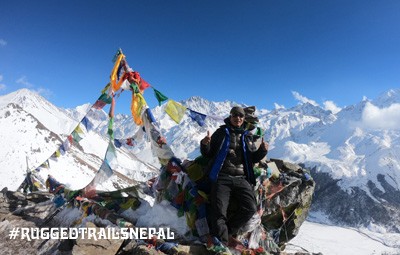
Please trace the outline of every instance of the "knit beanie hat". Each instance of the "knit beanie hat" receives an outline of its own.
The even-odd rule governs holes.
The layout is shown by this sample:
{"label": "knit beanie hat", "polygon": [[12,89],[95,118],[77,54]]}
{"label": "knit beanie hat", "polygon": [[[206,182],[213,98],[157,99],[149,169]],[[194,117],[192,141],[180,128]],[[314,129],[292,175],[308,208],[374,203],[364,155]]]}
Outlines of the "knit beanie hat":
{"label": "knit beanie hat", "polygon": [[231,109],[230,114],[239,113],[243,115],[244,117],[245,113],[245,112],[242,107],[236,106],[235,106]]}

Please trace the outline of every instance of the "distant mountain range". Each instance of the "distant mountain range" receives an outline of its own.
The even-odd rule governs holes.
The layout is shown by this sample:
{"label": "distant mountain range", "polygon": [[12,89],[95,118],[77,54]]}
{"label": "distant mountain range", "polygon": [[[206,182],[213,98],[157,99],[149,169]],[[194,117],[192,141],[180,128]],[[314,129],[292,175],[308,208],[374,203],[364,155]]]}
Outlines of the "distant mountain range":
{"label": "distant mountain range", "polygon": [[[390,116],[400,105],[400,90],[390,90],[374,100],[364,100],[354,105],[347,106],[335,114],[315,104],[304,103],[288,109],[281,107],[271,111],[264,109],[257,109],[260,127],[265,130],[265,140],[270,142],[269,158],[278,158],[303,165],[312,171],[312,175],[317,184],[312,206],[312,215],[324,215],[325,219],[335,224],[344,224],[352,226],[363,226],[380,225],[392,232],[400,232],[400,129]],[[0,97],[0,144],[0,187],[6,186],[10,189],[16,189],[23,180],[27,168],[36,168],[46,161],[73,130],[86,113],[93,125],[93,130],[87,132],[81,141],[62,157],[50,161],[50,167],[38,174],[44,179],[48,172],[73,188],[81,188],[90,182],[103,160],[108,141],[107,131],[108,115],[102,110],[90,110],[90,105],[79,106],[74,109],[62,109],[55,106],[39,95],[27,89],[23,89]],[[211,102],[199,97],[192,97],[180,103],[191,109],[207,115],[205,126],[201,127],[186,114],[180,124],[176,124],[164,111],[164,105],[155,107],[152,111],[175,155],[181,159],[194,158],[199,155],[199,143],[209,129],[212,133],[222,123],[221,119],[225,118],[235,102]],[[146,142],[136,142],[135,146],[118,149],[118,164],[112,166],[118,175],[109,186],[105,185],[104,189],[113,189],[129,185],[133,181],[144,181],[157,174],[158,163]],[[130,116],[117,114],[115,118],[115,138],[131,138],[139,129]]]}

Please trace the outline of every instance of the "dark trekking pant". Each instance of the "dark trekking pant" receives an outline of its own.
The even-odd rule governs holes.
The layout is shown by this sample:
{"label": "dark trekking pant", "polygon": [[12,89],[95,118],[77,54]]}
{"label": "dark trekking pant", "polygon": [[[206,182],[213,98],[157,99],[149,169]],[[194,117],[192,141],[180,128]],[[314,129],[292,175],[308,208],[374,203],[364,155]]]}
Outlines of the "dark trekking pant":
{"label": "dark trekking pant", "polygon": [[[223,243],[227,244],[228,242],[229,235],[235,235],[242,226],[246,224],[249,219],[255,214],[257,209],[256,205],[256,201],[253,189],[249,182],[245,178],[245,176],[233,176],[220,174],[216,182],[212,185],[211,196],[211,208],[212,212],[211,221],[211,234],[217,237]],[[238,201],[237,209],[228,219],[227,214],[229,203],[233,200]]]}

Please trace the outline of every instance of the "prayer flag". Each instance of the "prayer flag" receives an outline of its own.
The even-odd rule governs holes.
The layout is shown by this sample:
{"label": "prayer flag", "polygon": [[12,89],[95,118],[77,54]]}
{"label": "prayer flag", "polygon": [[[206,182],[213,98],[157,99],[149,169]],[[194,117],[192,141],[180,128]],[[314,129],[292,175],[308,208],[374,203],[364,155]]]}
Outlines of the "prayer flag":
{"label": "prayer flag", "polygon": [[113,143],[110,141],[106,152],[105,159],[108,162],[112,162],[113,159],[116,158],[116,150]]}
{"label": "prayer flag", "polygon": [[139,84],[139,88],[141,92],[142,92],[149,87],[150,87],[150,84],[146,82],[142,77]]}
{"label": "prayer flag", "polygon": [[74,130],[71,135],[72,135],[73,139],[77,144],[78,142],[79,144],[80,140],[82,140],[82,137],[79,136],[78,132],[77,132]]}
{"label": "prayer flag", "polygon": [[155,96],[159,103],[160,106],[161,104],[161,103],[169,99],[167,98],[169,97],[167,97],[161,93],[161,92],[153,88],[154,90]]}
{"label": "prayer flag", "polygon": [[55,160],[57,160],[57,158],[61,156],[61,154],[59,149],[57,149],[52,155],[51,157],[56,159]]}
{"label": "prayer flag", "polygon": [[106,104],[110,104],[112,101],[112,97],[109,95],[105,93],[104,93],[97,99],[100,100],[106,103]]}
{"label": "prayer flag", "polygon": [[111,83],[108,83],[103,89],[101,92],[103,94],[107,92],[105,91],[108,91],[111,85]]}
{"label": "prayer flag", "polygon": [[125,90],[129,90],[130,88],[130,82],[126,79],[122,82],[121,89]]}
{"label": "prayer flag", "polygon": [[121,64],[121,60],[126,57],[123,55],[125,54],[120,53],[117,58],[115,62],[114,67],[111,73],[111,77],[110,82],[112,86],[112,88],[114,92],[118,91],[122,83],[120,81],[117,85],[117,73],[119,68]]}
{"label": "prayer flag", "polygon": [[97,100],[93,106],[92,107],[98,110],[101,110],[106,104],[106,103],[100,100]]}
{"label": "prayer flag", "polygon": [[216,120],[214,121],[224,122],[224,117],[213,115],[207,115],[207,117]]}
{"label": "prayer flag", "polygon": [[73,136],[71,135],[70,134],[67,138],[70,144],[73,144]]}
{"label": "prayer flag", "polygon": [[130,146],[131,146],[135,145],[133,143],[133,139],[132,138],[128,138],[126,141],[126,144]]}
{"label": "prayer flag", "polygon": [[82,120],[81,122],[85,127],[87,131],[91,130],[93,127],[93,125],[87,117],[85,116]]}
{"label": "prayer flag", "polygon": [[79,124],[81,123],[79,123],[76,127],[74,130],[75,132],[79,134],[83,134],[83,133],[82,129],[81,129]]}
{"label": "prayer flag", "polygon": [[151,123],[156,122],[156,121],[153,114],[152,113],[150,109],[151,108],[148,108],[146,109],[147,113],[147,118],[148,116],[149,120]]}
{"label": "prayer flag", "polygon": [[63,155],[68,151],[69,151],[70,147],[70,145],[69,136],[68,139],[65,140],[61,145],[59,149],[62,156]]}
{"label": "prayer flag", "polygon": [[130,85],[131,90],[135,93],[140,93],[139,87],[137,86],[135,82],[132,82]]}
{"label": "prayer flag", "polygon": [[122,146],[121,142],[117,139],[114,139],[114,145],[118,148],[120,148]]}
{"label": "prayer flag", "polygon": [[118,68],[117,73],[117,79],[121,79],[119,78],[121,77],[124,70],[123,71],[123,67],[122,60]]}
{"label": "prayer flag", "polygon": [[139,85],[141,80],[141,76],[140,76],[139,72],[134,71],[134,72],[131,73],[131,79],[138,85]]}
{"label": "prayer flag", "polygon": [[165,111],[178,125],[182,119],[187,108],[179,103],[174,101],[175,100],[169,100],[165,108]]}
{"label": "prayer flag", "polygon": [[189,111],[189,116],[201,126],[205,125],[204,124],[204,120],[205,122],[206,115],[203,114],[192,110],[190,108]]}
{"label": "prayer flag", "polygon": [[114,118],[110,118],[109,120],[108,127],[108,132],[107,132],[111,139],[114,139],[114,132],[113,130]]}
{"label": "prayer flag", "polygon": [[142,95],[139,93],[132,93],[131,111],[134,121],[137,125],[142,125],[142,121],[141,116],[143,108],[146,104],[146,102]]}
{"label": "prayer flag", "polygon": [[108,162],[106,161],[108,160],[104,160],[102,166],[100,167],[100,171],[103,171],[109,178],[112,175],[113,171]]}
{"label": "prayer flag", "polygon": [[40,165],[40,167],[45,168],[49,168],[50,166],[50,164],[48,158],[45,162]]}

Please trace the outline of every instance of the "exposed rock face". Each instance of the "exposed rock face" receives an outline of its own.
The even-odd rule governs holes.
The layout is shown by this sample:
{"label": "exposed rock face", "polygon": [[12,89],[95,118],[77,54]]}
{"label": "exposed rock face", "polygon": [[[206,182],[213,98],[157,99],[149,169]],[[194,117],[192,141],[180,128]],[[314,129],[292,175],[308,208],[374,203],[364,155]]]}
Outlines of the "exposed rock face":
{"label": "exposed rock face", "polygon": [[[117,254],[117,253],[123,242],[123,240],[121,239],[100,239],[94,242],[93,240],[89,239],[84,239],[80,238],[76,240],[76,244],[73,246],[72,253],[78,255],[99,255],[97,254],[112,255]],[[89,221],[86,225],[87,228],[96,228],[95,224]]]}
{"label": "exposed rock face", "polygon": [[[165,254],[149,246],[143,242],[139,243],[134,240],[112,239],[100,239],[96,240],[79,238],[75,240],[65,239],[50,239],[46,240],[42,239],[21,239],[21,235],[11,240],[9,234],[13,229],[32,228],[40,228],[63,227],[54,219],[48,222],[46,221],[51,214],[56,210],[54,203],[50,200],[54,195],[46,193],[36,194],[33,193],[26,195],[19,192],[13,192],[9,191],[5,188],[0,194],[0,216],[1,220],[0,227],[0,238],[1,254],[57,254],[64,255],[68,254],[81,255],[91,255],[134,254],[146,255],[157,254]],[[175,254],[207,254],[207,251],[203,245],[183,246],[179,245],[180,252]],[[100,228],[91,222],[85,224],[86,228]]]}
{"label": "exposed rock face", "polygon": [[0,195],[0,215],[1,219],[0,228],[0,240],[2,240],[1,249],[1,254],[53,254],[57,249],[59,241],[57,240],[43,240],[39,239],[25,240],[27,239],[20,240],[21,236],[19,236],[14,239],[10,239],[9,234],[12,229],[17,228],[38,228],[43,222],[48,213],[54,209],[53,204],[49,199],[49,196],[45,194],[38,194],[25,196],[18,192],[11,192],[4,189]]}
{"label": "exposed rock face", "polygon": [[313,197],[315,186],[315,182],[300,165],[294,164],[277,159],[271,159],[272,162],[276,163],[281,173],[278,187],[283,184],[282,189],[275,194],[271,194],[269,199],[265,202],[265,211],[262,220],[264,226],[269,230],[274,230],[276,236],[274,236],[275,240],[279,246],[283,246],[287,242],[297,235],[300,227],[307,217]]}
{"label": "exposed rock face", "polygon": [[[363,190],[358,187],[352,187],[351,191],[347,192],[340,188],[338,184],[340,180],[336,180],[326,173],[317,172],[312,170],[312,175],[316,183],[315,195],[313,199],[312,210],[325,212],[331,221],[340,224],[344,224],[355,227],[366,226],[371,223],[382,225],[386,227],[389,231],[400,232],[399,224],[400,220],[400,192],[394,188],[388,183],[383,175],[378,175],[377,178],[384,190],[379,189],[372,181],[368,182],[368,188],[371,194],[368,194]],[[339,201],[333,204],[332,201]],[[350,200],[351,203],[345,202]]]}
{"label": "exposed rock face", "polygon": [[[50,199],[54,196],[48,193],[36,194],[32,193],[27,195],[17,192],[11,192],[4,189],[0,195],[0,213],[1,221],[0,226],[1,254],[70,254],[83,255],[91,254],[95,255],[104,254],[109,255],[114,254],[129,254],[119,249],[124,242],[122,239],[102,239],[95,240],[78,238],[77,240],[61,239],[33,239],[29,240],[25,238],[21,240],[21,234],[14,239],[10,239],[9,233],[14,229],[19,228],[20,232],[22,228],[40,228],[63,227],[54,219],[48,222],[46,220],[56,209]],[[130,254],[160,254],[155,249],[144,246],[135,245],[133,249],[125,249],[126,251],[135,252]],[[85,227],[97,227],[94,223],[88,222]],[[142,251],[138,253],[135,251]]]}

